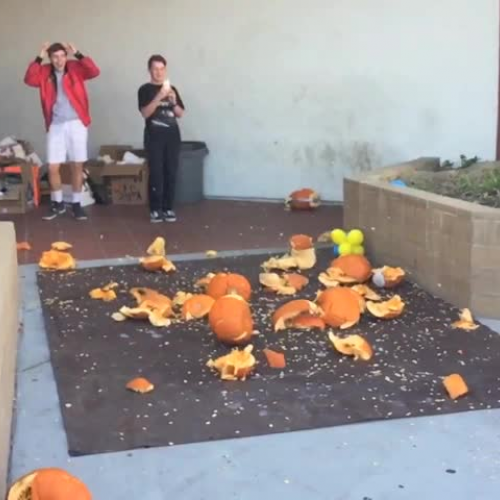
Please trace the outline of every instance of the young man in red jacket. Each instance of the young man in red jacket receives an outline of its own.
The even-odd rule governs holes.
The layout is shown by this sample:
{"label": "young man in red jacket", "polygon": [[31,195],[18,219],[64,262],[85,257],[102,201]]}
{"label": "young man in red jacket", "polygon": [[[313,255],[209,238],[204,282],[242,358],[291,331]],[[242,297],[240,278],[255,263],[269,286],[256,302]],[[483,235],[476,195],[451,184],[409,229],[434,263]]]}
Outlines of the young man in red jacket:
{"label": "young man in red jacket", "polygon": [[[54,43],[51,45],[47,43],[43,47],[38,57],[29,64],[24,80],[27,85],[38,88],[47,132],[47,158],[49,165],[49,178],[51,193],[51,204],[50,211],[43,220],[51,220],[65,212],[61,187],[60,164],[68,161],[72,163],[72,200],[73,214],[77,220],[86,220],[87,216],[81,205],[81,195],[83,183],[83,164],[88,158],[88,128],[91,122],[89,102],[85,81],[95,78],[100,74],[100,70],[91,58],[82,54],[71,44]],[[42,64],[43,60],[48,54],[50,63]],[[76,58],[68,61],[68,52]]]}

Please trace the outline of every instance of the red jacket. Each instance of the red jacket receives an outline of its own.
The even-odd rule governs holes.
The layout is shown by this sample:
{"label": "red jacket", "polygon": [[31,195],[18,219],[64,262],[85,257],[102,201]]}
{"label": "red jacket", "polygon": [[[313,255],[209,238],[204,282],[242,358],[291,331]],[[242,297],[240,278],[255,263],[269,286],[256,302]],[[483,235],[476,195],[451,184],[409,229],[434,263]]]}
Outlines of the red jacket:
{"label": "red jacket", "polygon": [[[67,62],[65,74],[63,78],[63,85],[69,100],[83,124],[88,127],[91,122],[89,101],[87,92],[84,81],[97,77],[100,73],[99,69],[91,58],[86,56],[81,57],[77,60],[71,60]],[[48,130],[52,121],[52,112],[57,96],[56,81],[52,65],[48,64],[42,65],[40,59],[38,58],[30,64],[25,75],[24,82],[31,87],[35,87],[40,89],[40,97],[45,123]]]}

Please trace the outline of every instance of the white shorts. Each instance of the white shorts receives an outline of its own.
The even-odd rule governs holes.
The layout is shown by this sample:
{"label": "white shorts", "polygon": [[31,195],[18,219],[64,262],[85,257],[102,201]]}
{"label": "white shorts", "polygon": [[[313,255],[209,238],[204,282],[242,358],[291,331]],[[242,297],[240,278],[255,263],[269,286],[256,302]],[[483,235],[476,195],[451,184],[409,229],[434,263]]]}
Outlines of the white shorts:
{"label": "white shorts", "polygon": [[86,162],[88,159],[88,128],[79,120],[73,120],[67,122],[51,125],[47,134],[47,162],[50,164],[57,164],[67,162]]}

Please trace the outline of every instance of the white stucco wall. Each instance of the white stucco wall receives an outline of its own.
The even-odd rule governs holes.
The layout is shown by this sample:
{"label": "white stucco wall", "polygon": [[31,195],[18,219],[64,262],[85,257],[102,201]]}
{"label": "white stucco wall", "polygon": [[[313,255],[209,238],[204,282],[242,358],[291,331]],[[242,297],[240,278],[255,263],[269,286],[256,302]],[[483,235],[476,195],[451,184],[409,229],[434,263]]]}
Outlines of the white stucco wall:
{"label": "white stucco wall", "polygon": [[181,91],[189,110],[183,122],[183,138],[206,140],[211,150],[206,173],[206,192],[211,196],[282,197],[302,184],[317,188],[326,199],[342,200],[342,176],[347,172],[422,155],[438,155],[455,158],[461,153],[492,159],[495,150],[498,55],[498,0],[251,0],[90,0],[70,4],[61,0],[2,0],[0,40],[0,137],[11,133],[31,140],[44,153],[43,128],[37,93],[21,83],[27,63],[34,57],[45,39],[74,41],[83,52],[93,55],[103,71],[100,79],[89,84],[94,122],[90,137],[93,154],[100,143],[129,142],[140,146],[143,125],[136,108],[136,89],[146,79],[145,62],[152,52],[164,52],[170,63],[171,80]]}

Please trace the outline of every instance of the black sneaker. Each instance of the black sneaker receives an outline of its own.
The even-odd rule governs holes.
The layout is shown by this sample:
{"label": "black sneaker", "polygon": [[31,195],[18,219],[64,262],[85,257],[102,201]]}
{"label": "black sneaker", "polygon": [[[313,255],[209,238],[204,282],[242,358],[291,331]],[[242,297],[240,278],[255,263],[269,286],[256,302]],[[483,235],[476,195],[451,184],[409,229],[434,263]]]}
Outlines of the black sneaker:
{"label": "black sneaker", "polygon": [[158,223],[163,222],[163,220],[159,212],[157,211],[152,211],[150,214],[150,222],[153,223]]}
{"label": "black sneaker", "polygon": [[168,210],[164,212],[164,217],[167,222],[174,222],[177,220],[175,212],[172,210]]}
{"label": "black sneaker", "polygon": [[66,207],[64,202],[58,202],[52,201],[51,204],[50,209],[48,214],[41,218],[44,220],[49,221],[54,219],[60,215],[64,214],[66,211]]}
{"label": "black sneaker", "polygon": [[73,203],[72,206],[73,214],[76,220],[81,220],[79,221],[87,220],[87,216],[83,208],[80,203]]}

